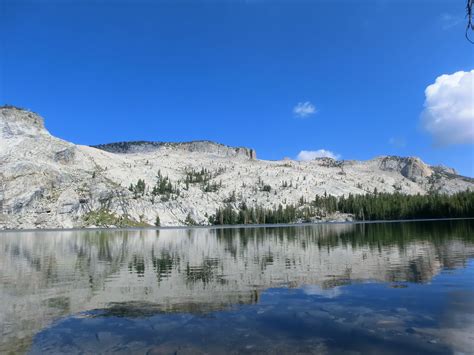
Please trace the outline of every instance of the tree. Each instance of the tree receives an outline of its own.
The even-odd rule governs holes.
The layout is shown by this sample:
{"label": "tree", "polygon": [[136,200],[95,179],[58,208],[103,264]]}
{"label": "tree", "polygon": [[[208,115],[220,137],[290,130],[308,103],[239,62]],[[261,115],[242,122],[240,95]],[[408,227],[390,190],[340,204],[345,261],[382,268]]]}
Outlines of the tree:
{"label": "tree", "polygon": [[474,0],[467,0],[466,6],[466,10],[467,24],[465,35],[468,41],[474,44],[474,41],[470,39],[469,34],[470,31],[474,31],[474,24],[472,19],[473,17],[473,10]]}
{"label": "tree", "polygon": [[144,180],[140,179],[137,181],[136,188],[137,193],[143,196],[143,195],[145,191],[146,185]]}
{"label": "tree", "polygon": [[185,224],[187,225],[194,226],[199,224],[192,218],[191,213],[188,213],[188,214],[185,220]]}
{"label": "tree", "polygon": [[159,170],[156,177],[156,181],[155,185],[152,189],[151,194],[154,196],[161,196],[161,201],[168,201],[172,196],[175,200],[180,195],[180,191],[177,187],[173,185],[169,177],[167,176],[163,176],[160,170]]}
{"label": "tree", "polygon": [[145,194],[146,184],[144,180],[140,179],[139,178],[136,184],[137,185],[130,184],[129,189],[134,194],[134,198],[139,198],[137,197],[142,196]]}
{"label": "tree", "polygon": [[159,215],[157,215],[155,221],[155,225],[156,227],[160,227],[161,225],[160,219]]}

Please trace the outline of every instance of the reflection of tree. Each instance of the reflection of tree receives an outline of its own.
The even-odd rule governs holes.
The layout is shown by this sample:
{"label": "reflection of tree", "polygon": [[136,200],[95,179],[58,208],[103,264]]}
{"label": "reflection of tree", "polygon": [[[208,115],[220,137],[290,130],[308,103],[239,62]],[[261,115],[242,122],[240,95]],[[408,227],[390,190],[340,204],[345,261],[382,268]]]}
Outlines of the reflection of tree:
{"label": "reflection of tree", "polygon": [[349,246],[356,248],[368,246],[372,249],[379,249],[385,246],[397,246],[402,249],[414,241],[427,241],[436,245],[445,243],[446,239],[452,237],[469,242],[474,242],[474,223],[469,221],[440,221],[436,222],[376,223],[320,225],[289,227],[236,228],[220,229],[215,230],[216,237],[221,243],[225,244],[226,250],[230,252],[232,256],[236,256],[236,237],[238,241],[242,251],[252,242],[261,242],[270,238],[275,241],[289,243],[298,243],[303,250],[309,245],[316,245],[320,248],[343,246]]}
{"label": "reflection of tree", "polygon": [[[4,234],[0,240],[0,296],[0,317],[7,318],[14,334],[28,326],[32,330],[41,328],[51,320],[68,313],[108,307],[110,303],[121,304],[117,312],[125,312],[131,301],[147,304],[146,309],[158,309],[162,311],[192,311],[218,309],[234,304],[257,302],[260,290],[277,286],[299,287],[305,284],[314,284],[324,289],[344,285],[359,280],[404,281],[427,282],[443,267],[460,267],[474,254],[474,221],[458,221],[453,222],[314,225],[286,227],[172,230],[152,231],[104,231]],[[34,314],[45,315],[35,319]]]}
{"label": "reflection of tree", "polygon": [[[415,243],[427,242],[444,266],[455,267],[446,240],[452,237],[461,242],[474,242],[474,223],[469,221],[449,221],[447,222],[432,222],[346,225],[324,225],[293,227],[236,228],[194,231],[190,230],[184,232],[187,237],[185,244],[182,238],[176,238],[184,247],[172,241],[165,245],[158,243],[159,239],[150,239],[150,234],[132,235],[128,232],[67,232],[61,238],[61,250],[55,249],[54,244],[48,245],[50,239],[44,237],[28,245],[12,238],[3,242],[11,258],[23,260],[30,270],[40,274],[46,285],[50,282],[56,282],[64,264],[64,258],[71,258],[74,262],[74,269],[80,276],[91,277],[94,285],[100,284],[111,275],[119,273],[124,264],[128,266],[129,272],[142,276],[146,273],[148,263],[157,276],[158,281],[169,278],[173,272],[182,273],[188,282],[209,282],[216,279],[215,275],[224,272],[226,267],[223,263],[253,257],[247,263],[258,263],[263,270],[276,263],[281,263],[286,269],[298,267],[297,257],[306,253],[315,253],[315,249],[329,253],[340,247],[349,248],[354,251],[368,248],[370,252],[381,253],[389,247],[396,247],[402,254]],[[213,255],[202,254],[200,262],[189,262],[189,254],[194,250],[185,248],[199,247],[199,237],[205,233],[211,244],[206,252]],[[416,266],[411,266],[407,272],[413,274],[415,281],[420,278],[414,274],[426,273],[420,266],[427,257],[422,256],[409,261]],[[283,255],[284,251],[281,247],[275,255],[275,247],[284,245],[290,253]],[[181,231],[166,231],[169,235],[173,234],[180,235]],[[37,246],[43,243],[47,245],[38,249],[43,251],[39,254]],[[143,247],[145,242],[152,247]]]}
{"label": "reflection of tree", "polygon": [[137,276],[142,277],[144,276],[145,270],[145,261],[143,257],[143,256],[134,254],[130,263],[128,264],[129,272],[137,274]]}
{"label": "reflection of tree", "polygon": [[[129,236],[127,232],[119,231],[112,233],[105,231],[88,231],[80,233],[73,233],[71,236],[73,245],[72,248],[76,253],[75,264],[75,271],[88,278],[90,287],[92,290],[100,288],[105,279],[110,276],[119,272],[121,268],[128,258],[129,252],[128,244]],[[118,239],[121,243],[115,243]]]}
{"label": "reflection of tree", "polygon": [[348,233],[344,233],[321,240],[321,244],[328,244],[332,247],[339,245],[349,245],[355,248],[366,246],[370,246],[372,248],[379,249],[384,246],[397,246],[403,250],[406,246],[415,241],[424,241],[439,245],[444,244],[448,238],[454,238],[468,242],[474,242],[474,224],[469,221],[440,221],[436,222],[418,222],[414,223],[410,222],[402,223],[380,223],[358,224],[355,226],[355,230]]}
{"label": "reflection of tree", "polygon": [[216,272],[220,264],[219,259],[205,258],[201,264],[197,266],[191,266],[188,262],[186,265],[185,276],[186,274],[186,281],[189,285],[197,282],[201,282],[205,284],[209,283],[215,279]]}
{"label": "reflection of tree", "polygon": [[156,272],[158,284],[162,280],[169,277],[174,267],[180,263],[180,259],[179,256],[174,256],[166,251],[161,252],[159,257],[155,255],[155,251],[153,248],[151,258],[154,272]]}

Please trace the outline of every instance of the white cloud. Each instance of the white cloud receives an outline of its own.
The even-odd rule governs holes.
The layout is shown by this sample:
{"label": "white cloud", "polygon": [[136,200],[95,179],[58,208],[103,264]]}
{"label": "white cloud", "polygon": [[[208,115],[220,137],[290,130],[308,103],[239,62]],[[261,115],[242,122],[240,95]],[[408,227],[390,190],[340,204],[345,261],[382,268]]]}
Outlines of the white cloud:
{"label": "white cloud", "polygon": [[406,147],[406,140],[403,138],[395,137],[391,137],[389,140],[389,144],[397,148],[402,148]]}
{"label": "white cloud", "polygon": [[320,150],[312,151],[308,151],[304,150],[300,151],[298,155],[297,156],[297,160],[304,161],[313,160],[317,158],[331,158],[336,160],[340,159],[341,156],[332,152],[328,150],[322,149],[318,149]]}
{"label": "white cloud", "polygon": [[451,28],[461,24],[465,22],[465,20],[463,16],[457,16],[447,13],[443,13],[440,18],[441,22],[441,26],[443,30],[448,30]]}
{"label": "white cloud", "polygon": [[311,102],[307,101],[305,102],[299,102],[293,109],[293,113],[298,117],[304,118],[317,113],[317,109],[316,108]]}
{"label": "white cloud", "polygon": [[469,72],[460,71],[450,75],[446,74],[438,77],[434,84],[428,86],[425,91],[425,108],[421,115],[421,120],[423,128],[432,135],[436,144],[441,145],[474,143],[474,69]]}

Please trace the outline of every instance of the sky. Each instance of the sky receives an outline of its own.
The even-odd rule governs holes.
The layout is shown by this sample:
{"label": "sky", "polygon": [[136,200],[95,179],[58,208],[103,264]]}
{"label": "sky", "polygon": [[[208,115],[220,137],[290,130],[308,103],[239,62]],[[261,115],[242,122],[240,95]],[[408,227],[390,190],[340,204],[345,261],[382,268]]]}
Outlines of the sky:
{"label": "sky", "polygon": [[72,0],[2,0],[0,7],[0,102],[30,109],[44,117],[46,126],[52,134],[75,143],[89,145],[119,141],[142,140],[165,141],[211,140],[229,145],[255,148],[260,159],[290,158],[304,160],[320,156],[363,160],[382,155],[418,156],[428,163],[454,167],[463,175],[474,177],[474,46],[465,39],[465,0],[459,0],[277,0],[114,1]]}

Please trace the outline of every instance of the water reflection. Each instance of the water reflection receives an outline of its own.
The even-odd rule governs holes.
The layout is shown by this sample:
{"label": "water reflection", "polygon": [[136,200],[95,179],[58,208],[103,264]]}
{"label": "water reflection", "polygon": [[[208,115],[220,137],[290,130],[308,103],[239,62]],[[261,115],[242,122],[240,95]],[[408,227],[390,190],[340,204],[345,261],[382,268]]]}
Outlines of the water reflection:
{"label": "water reflection", "polygon": [[[474,256],[474,221],[453,221],[449,222],[405,223],[354,225],[350,224],[268,228],[251,228],[108,232],[102,231],[0,233],[0,351],[24,351],[30,348],[33,335],[61,317],[80,314],[84,316],[67,320],[73,329],[84,322],[105,317],[142,320],[135,326],[156,328],[163,322],[184,326],[179,317],[190,317],[206,329],[206,317],[237,317],[233,322],[246,329],[254,311],[266,313],[264,305],[285,298],[285,306],[297,308],[303,323],[308,323],[306,312],[317,312],[309,317],[321,320],[326,316],[333,320],[354,318],[351,324],[365,322],[375,329],[376,322],[388,319],[374,319],[373,303],[390,301],[384,293],[412,295],[414,304],[420,301],[421,290],[433,290],[426,285],[443,270],[463,268],[470,270],[468,263]],[[308,310],[307,302],[316,297],[332,303],[331,312]],[[468,276],[457,296],[463,298],[473,285]],[[445,344],[429,344],[428,351],[446,351]],[[319,339],[313,349],[328,350],[327,343]],[[38,348],[41,338],[32,350],[44,351],[50,343],[43,339],[45,348]],[[403,290],[407,282],[419,284],[418,294],[413,286]],[[291,348],[292,337],[277,349]],[[241,325],[238,320],[246,311],[251,313]],[[444,315],[443,322],[455,324],[449,316]],[[369,282],[389,282],[392,288],[373,283]],[[163,333],[173,339],[169,326]],[[364,290],[372,284],[382,288],[383,292],[376,288]],[[354,301],[359,286],[362,295]],[[320,328],[319,337],[329,336]],[[436,293],[429,293],[425,297],[437,297]],[[349,308],[343,306],[344,302],[352,302]],[[225,322],[213,322],[221,328]],[[405,329],[395,328],[405,336]],[[449,287],[454,290],[459,285],[455,283]],[[455,338],[464,332],[453,332]],[[469,345],[470,339],[466,336],[463,340]],[[155,351],[167,349],[154,346]],[[464,324],[474,324],[470,318]],[[357,314],[347,310],[359,309]],[[319,329],[312,323],[310,329]],[[235,311],[236,304],[243,308]],[[345,293],[351,297],[344,301]],[[225,349],[217,347],[216,353]],[[293,323],[282,315],[286,322]]]}

